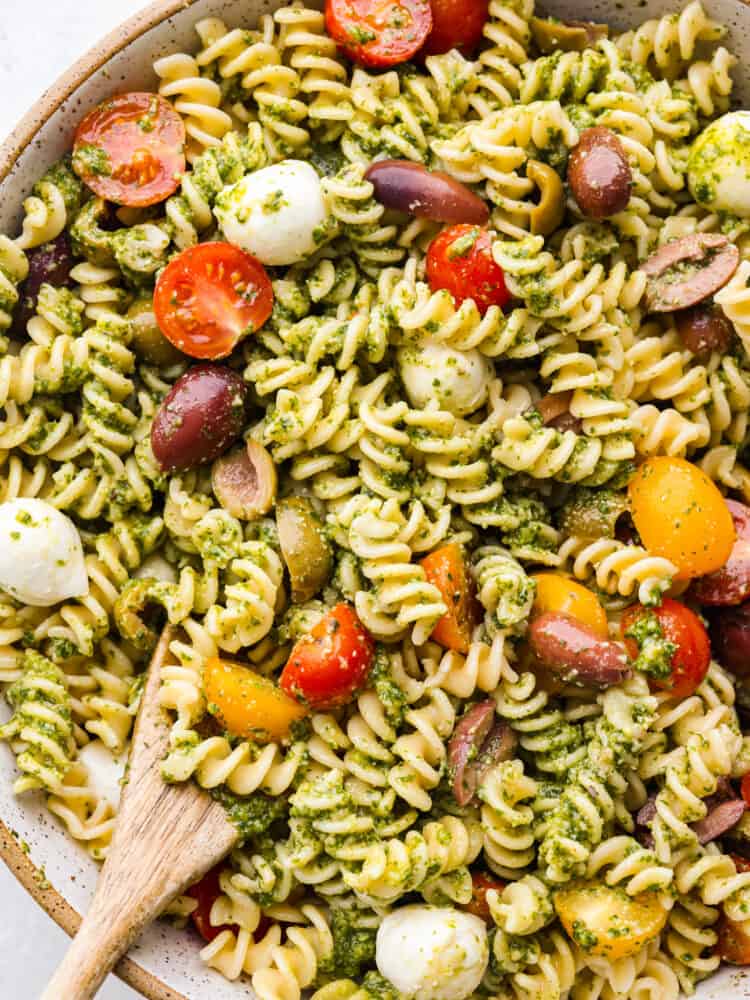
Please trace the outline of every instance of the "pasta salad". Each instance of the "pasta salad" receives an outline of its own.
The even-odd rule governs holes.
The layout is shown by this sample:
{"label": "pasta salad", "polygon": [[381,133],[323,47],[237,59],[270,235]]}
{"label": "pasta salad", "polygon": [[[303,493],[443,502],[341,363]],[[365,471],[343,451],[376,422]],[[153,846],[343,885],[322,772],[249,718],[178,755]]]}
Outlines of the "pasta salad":
{"label": "pasta salad", "polygon": [[203,937],[201,958],[229,979],[249,982],[260,1000],[365,1000],[677,998],[726,963],[750,965],[750,745],[741,725],[750,710],[750,475],[746,464],[750,381],[750,112],[731,108],[733,56],[700,0],[620,35],[595,22],[564,22],[535,14],[532,0],[327,0],[324,13],[295,1],[237,29],[212,16],[196,23],[196,51],[158,58],[153,92],[115,93],[78,122],[72,150],[40,179],[24,203],[20,236],[0,236],[0,672],[11,714],[0,733],[17,757],[16,794],[42,791],[50,811],[97,861],[106,858],[145,670],[164,622],[174,630],[159,696],[171,725],[164,780],[197,783],[224,804],[242,839],[228,859],[168,908]]}

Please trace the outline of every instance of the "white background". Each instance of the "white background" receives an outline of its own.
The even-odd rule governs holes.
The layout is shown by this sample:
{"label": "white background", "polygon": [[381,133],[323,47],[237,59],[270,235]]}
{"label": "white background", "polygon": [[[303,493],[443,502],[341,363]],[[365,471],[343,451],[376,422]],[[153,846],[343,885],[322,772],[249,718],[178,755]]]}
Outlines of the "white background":
{"label": "white background", "polygon": [[[0,140],[4,137],[33,102],[87,48],[128,16],[146,4],[146,0],[0,0]],[[0,861],[0,997],[4,1000],[36,1000],[63,954],[68,938],[32,901]],[[137,994],[113,976],[99,993],[101,1000],[136,1000]]]}

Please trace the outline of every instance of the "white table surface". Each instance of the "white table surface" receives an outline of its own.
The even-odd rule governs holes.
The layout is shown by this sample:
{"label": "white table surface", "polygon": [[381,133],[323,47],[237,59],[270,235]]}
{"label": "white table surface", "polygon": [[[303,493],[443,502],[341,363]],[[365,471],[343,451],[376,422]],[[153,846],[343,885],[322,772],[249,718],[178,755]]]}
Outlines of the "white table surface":
{"label": "white table surface", "polygon": [[[0,0],[0,137],[4,137],[33,102],[76,57],[125,18],[146,4],[146,0]],[[67,937],[26,894],[0,861],[0,997],[4,1000],[36,1000],[66,948]],[[102,1000],[136,1000],[138,994],[111,976],[99,995]]]}

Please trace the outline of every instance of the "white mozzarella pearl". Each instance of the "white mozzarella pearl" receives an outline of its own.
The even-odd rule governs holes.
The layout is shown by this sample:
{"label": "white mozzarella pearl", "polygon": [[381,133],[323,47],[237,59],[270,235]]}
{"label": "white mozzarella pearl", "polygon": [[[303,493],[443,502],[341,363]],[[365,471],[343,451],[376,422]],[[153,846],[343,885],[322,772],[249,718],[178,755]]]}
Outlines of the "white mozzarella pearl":
{"label": "white mozzarella pearl", "polygon": [[43,500],[19,498],[0,504],[0,587],[25,604],[34,606],[47,607],[69,598],[82,596],[88,593],[89,586],[80,536],[73,522],[65,515]]}
{"label": "white mozzarella pearl", "polygon": [[709,125],[696,139],[692,147],[688,163],[688,180],[691,193],[698,202],[715,211],[724,211],[746,218],[750,218],[750,110],[727,113]]}
{"label": "white mozzarella pearl", "polygon": [[89,776],[89,784],[100,799],[104,799],[116,810],[119,805],[121,790],[121,780],[124,774],[127,754],[115,758],[109,749],[99,740],[93,740],[79,750],[78,759],[85,767]]}
{"label": "white mozzarella pearl", "polygon": [[493,375],[492,363],[477,350],[460,351],[434,340],[425,340],[419,344],[398,350],[398,362],[405,389],[410,402],[416,409],[422,409],[434,400],[440,407],[458,416],[470,414],[484,404]]}
{"label": "white mozzarella pearl", "polygon": [[485,924],[479,917],[453,909],[414,904],[397,909],[383,919],[376,937],[376,961],[379,971],[403,996],[417,1000],[465,1000],[472,995],[481,982],[488,963],[489,951]]}
{"label": "white mozzarella pearl", "polygon": [[319,177],[313,167],[303,161],[287,160],[247,175],[220,193],[217,199],[215,212],[224,235],[229,242],[254,255],[264,264],[274,266],[294,264],[318,250],[319,242],[316,238],[326,222],[326,208]]}

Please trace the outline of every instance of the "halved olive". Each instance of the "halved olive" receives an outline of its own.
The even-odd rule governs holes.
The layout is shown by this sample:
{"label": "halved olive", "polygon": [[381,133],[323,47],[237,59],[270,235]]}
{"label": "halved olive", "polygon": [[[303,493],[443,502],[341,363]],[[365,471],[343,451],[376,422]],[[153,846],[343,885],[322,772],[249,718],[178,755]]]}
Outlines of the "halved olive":
{"label": "halved olive", "polygon": [[255,520],[269,511],[276,497],[277,485],[277,474],[273,460],[267,450],[260,444],[252,440],[214,461],[211,474],[212,489],[223,508],[233,516],[243,520]]}
{"label": "halved olive", "polygon": [[151,298],[138,298],[129,308],[126,315],[130,321],[133,334],[133,346],[138,356],[148,363],[161,367],[169,366],[186,360],[185,356],[166,339],[157,325],[153,309]]}
{"label": "halved olive", "polygon": [[325,536],[322,523],[310,501],[303,497],[291,497],[278,501],[276,507],[276,518],[282,555],[289,571],[292,587],[292,602],[299,603],[309,600],[324,586],[330,576],[332,565],[332,554],[330,546]]}
{"label": "halved olive", "polygon": [[608,37],[609,29],[606,24],[586,21],[571,21],[567,22],[536,17],[531,18],[531,30],[534,41],[541,52],[547,54],[558,50],[565,51],[581,51],[594,45],[598,39]]}

